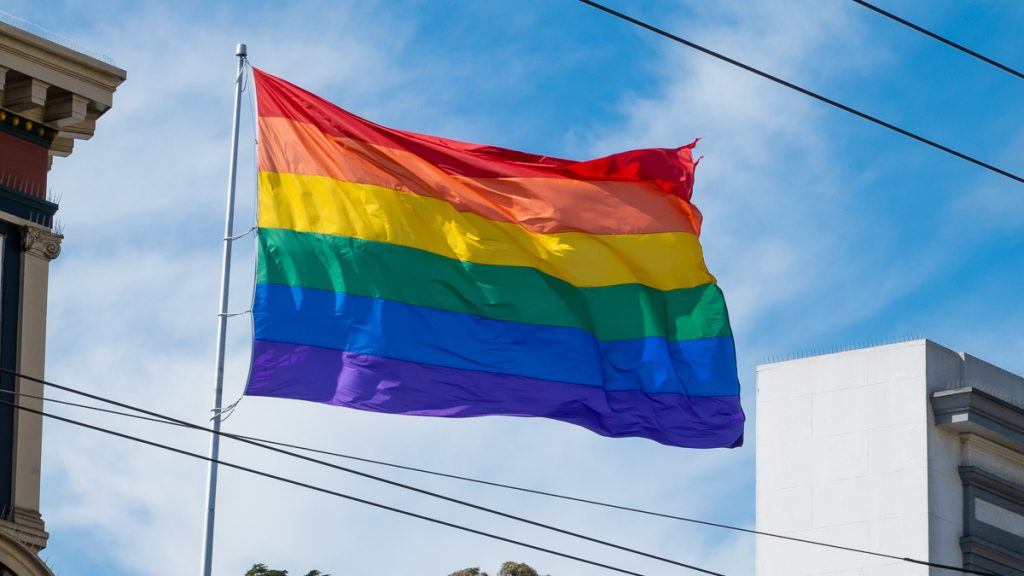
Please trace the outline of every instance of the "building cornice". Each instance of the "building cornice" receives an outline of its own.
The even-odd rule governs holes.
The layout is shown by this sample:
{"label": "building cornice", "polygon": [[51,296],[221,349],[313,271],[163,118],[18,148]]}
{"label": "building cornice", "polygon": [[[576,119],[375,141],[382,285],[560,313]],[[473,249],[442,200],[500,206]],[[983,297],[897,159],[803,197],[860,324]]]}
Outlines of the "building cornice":
{"label": "building cornice", "polygon": [[50,147],[51,155],[65,156],[70,154],[75,139],[89,139],[94,132],[96,119],[111,107],[115,89],[127,78],[125,71],[110,64],[78,52],[0,21],[0,107],[57,131],[57,136]]}
{"label": "building cornice", "polygon": [[52,86],[58,86],[96,102],[104,111],[112,105],[112,93],[126,78],[127,71],[0,21],[0,65],[27,73],[32,72],[31,76]]}
{"label": "building cornice", "polygon": [[1024,408],[972,387],[965,387],[960,389],[936,392],[931,399],[936,425],[958,433],[971,433],[1024,454]]}
{"label": "building cornice", "polygon": [[35,551],[21,542],[15,535],[19,532],[19,528],[6,521],[0,521],[0,566],[19,576],[53,576],[53,574]]}

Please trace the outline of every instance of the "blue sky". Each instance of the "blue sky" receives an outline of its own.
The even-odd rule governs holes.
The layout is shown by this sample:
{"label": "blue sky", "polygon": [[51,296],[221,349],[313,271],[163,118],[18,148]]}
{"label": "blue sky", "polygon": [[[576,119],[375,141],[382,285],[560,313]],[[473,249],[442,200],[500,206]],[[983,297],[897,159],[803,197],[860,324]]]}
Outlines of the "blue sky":
{"label": "blue sky", "polygon": [[[754,523],[754,367],[771,357],[920,336],[1024,374],[1024,187],[570,1],[208,2],[44,2],[17,0],[0,3],[2,9],[110,57],[130,74],[92,140],[78,143],[72,158],[55,160],[50,176],[68,237],[51,273],[48,377],[199,422],[209,409],[235,42],[246,42],[254,65],[306,87],[366,118],[404,129],[578,159],[630,148],[680,145],[702,136],[695,200],[705,214],[704,251],[730,303],[748,417],[747,445],[735,450],[699,451],[670,448],[639,439],[609,440],[565,424],[534,419],[486,418],[459,421],[379,415],[284,400],[245,398],[225,429],[745,526]],[[848,2],[804,0],[733,2],[609,0],[610,4],[710,47],[1010,170],[1024,174],[1024,83]],[[46,423],[42,511],[52,538],[43,555],[59,575],[177,574],[198,569],[206,466],[55,423]],[[474,564],[493,572],[503,560],[525,561],[554,576],[594,574],[586,566],[226,471],[222,475],[217,530],[216,574],[241,574],[255,561],[301,573],[314,567],[335,574],[443,574]],[[740,535],[402,474],[404,480],[732,575],[753,573],[753,539]],[[651,574],[679,573],[667,566],[528,529],[227,443],[224,458]],[[1024,5],[1015,2],[879,1],[887,9],[1022,69]],[[202,435],[63,410],[67,413],[202,453],[207,447]],[[233,401],[241,392],[247,359],[248,324],[232,322],[226,396]],[[245,309],[252,268],[252,245],[237,244],[232,309]],[[245,145],[239,205],[240,230],[252,221],[252,147]],[[252,118],[245,113],[242,136],[252,143]]]}

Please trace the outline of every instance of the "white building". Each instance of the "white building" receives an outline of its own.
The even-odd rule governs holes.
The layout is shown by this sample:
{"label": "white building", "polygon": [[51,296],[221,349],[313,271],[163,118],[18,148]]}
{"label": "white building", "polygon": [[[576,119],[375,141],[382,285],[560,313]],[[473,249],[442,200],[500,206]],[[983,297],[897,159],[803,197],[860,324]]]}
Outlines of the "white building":
{"label": "white building", "polygon": [[[924,339],[763,365],[757,370],[756,444],[757,530],[1005,575],[1024,576],[1024,379],[969,355],[957,353]],[[758,576],[842,575],[949,575],[953,572],[890,559],[757,536],[757,572]]]}

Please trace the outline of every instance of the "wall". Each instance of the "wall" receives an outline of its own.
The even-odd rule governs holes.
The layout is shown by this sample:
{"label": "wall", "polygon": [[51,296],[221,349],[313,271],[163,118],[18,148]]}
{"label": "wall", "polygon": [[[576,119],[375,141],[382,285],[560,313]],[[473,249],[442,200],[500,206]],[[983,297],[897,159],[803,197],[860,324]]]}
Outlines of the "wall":
{"label": "wall", "polygon": [[[926,340],[832,354],[758,367],[757,379],[757,529],[900,556],[926,558],[929,553],[929,414],[926,397]],[[850,574],[877,576],[928,574],[927,568],[888,559],[760,537],[757,541],[757,575]]]}
{"label": "wall", "polygon": [[[10,189],[21,191],[28,194],[45,199],[46,189],[46,180],[48,165],[48,149],[41,145],[29,143],[22,139],[0,130],[0,186]],[[7,118],[0,121],[5,122]]]}
{"label": "wall", "polygon": [[[760,366],[757,379],[757,530],[960,567],[968,560],[1001,573],[1024,575],[1024,558],[1018,549],[1024,535],[1024,452],[1020,448],[1024,430],[1024,379],[967,354],[956,353],[926,339]],[[849,574],[948,574],[946,570],[759,536],[757,542],[757,571],[758,575]],[[979,401],[966,405],[937,425],[931,403],[936,391],[948,399]]]}
{"label": "wall", "polygon": [[[929,556],[931,561],[958,566],[962,566],[962,557],[959,540],[963,533],[963,508],[962,483],[958,470],[961,460],[961,435],[935,426],[933,412],[928,409],[928,445],[929,479],[928,486],[930,535],[929,542]],[[929,341],[926,354],[927,370],[927,387],[925,400],[935,392],[963,387],[963,356]],[[944,576],[950,572],[943,570],[933,570],[932,574]]]}

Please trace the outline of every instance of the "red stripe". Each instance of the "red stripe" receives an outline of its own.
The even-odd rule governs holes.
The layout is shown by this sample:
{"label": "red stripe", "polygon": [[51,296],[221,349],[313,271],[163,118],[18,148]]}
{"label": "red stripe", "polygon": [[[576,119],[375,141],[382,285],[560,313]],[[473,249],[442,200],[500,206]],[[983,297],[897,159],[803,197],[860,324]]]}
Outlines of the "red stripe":
{"label": "red stripe", "polygon": [[581,232],[593,234],[635,234],[669,232],[698,233],[700,214],[694,206],[647,183],[612,181],[589,181],[561,178],[472,178],[448,174],[418,156],[402,151],[324,134],[312,125],[284,118],[263,118],[258,122],[260,171],[322,176],[340,181],[374,185],[444,200],[460,211],[468,211],[492,220],[512,222],[538,233]]}
{"label": "red stripe", "polygon": [[653,183],[661,189],[689,201],[692,194],[694,163],[691,152],[694,143],[674,149],[662,148],[634,150],[582,162],[532,154],[490,146],[467,143],[383,127],[358,117],[313,94],[255,68],[253,69],[260,117],[281,117],[310,124],[329,135],[363,141],[370,144],[407,151],[435,165],[449,174],[477,178],[556,178]]}

